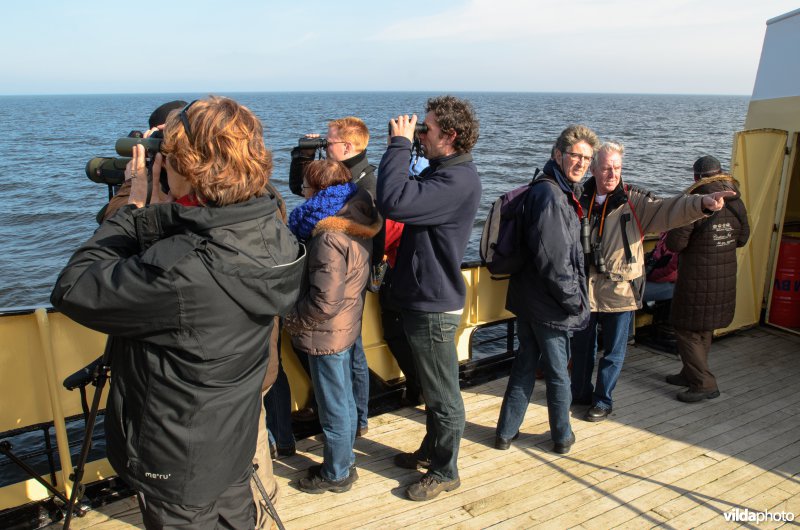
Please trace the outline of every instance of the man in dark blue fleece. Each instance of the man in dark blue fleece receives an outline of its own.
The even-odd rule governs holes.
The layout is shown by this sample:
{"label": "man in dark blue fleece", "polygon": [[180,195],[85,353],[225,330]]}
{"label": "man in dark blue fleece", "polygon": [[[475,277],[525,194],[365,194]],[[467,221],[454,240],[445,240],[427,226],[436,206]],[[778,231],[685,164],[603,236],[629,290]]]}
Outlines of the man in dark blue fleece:
{"label": "man in dark blue fleece", "polygon": [[455,336],[461,320],[466,290],[460,268],[481,198],[481,182],[470,153],[478,138],[479,126],[470,102],[449,96],[428,99],[424,123],[428,130],[419,134],[420,143],[431,165],[414,179],[407,175],[417,117],[402,115],[391,121],[391,140],[379,166],[377,196],[379,210],[386,218],[405,223],[389,293],[392,304],[401,309],[404,330],[410,345],[427,409],[426,434],[418,450],[413,453],[400,453],[395,458],[396,465],[410,469],[428,468],[428,473],[406,490],[410,499],[418,501],[433,499],[443,491],[452,491],[460,486],[457,464],[459,446],[465,423],[464,405],[460,394]]}

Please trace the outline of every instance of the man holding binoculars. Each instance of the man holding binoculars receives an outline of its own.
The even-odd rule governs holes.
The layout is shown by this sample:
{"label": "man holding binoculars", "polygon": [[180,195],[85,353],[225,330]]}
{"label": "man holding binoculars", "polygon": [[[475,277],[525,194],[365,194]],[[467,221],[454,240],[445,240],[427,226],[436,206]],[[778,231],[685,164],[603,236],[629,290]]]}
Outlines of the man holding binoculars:
{"label": "man holding binoculars", "polygon": [[470,102],[450,96],[429,99],[426,106],[425,130],[417,134],[430,165],[417,177],[409,179],[409,167],[417,117],[402,115],[391,121],[391,139],[380,165],[377,197],[379,210],[386,218],[405,224],[387,297],[393,306],[399,308],[403,327],[410,347],[426,406],[426,434],[416,452],[396,454],[395,465],[410,469],[427,468],[427,473],[407,489],[408,498],[417,501],[433,499],[444,491],[452,491],[460,486],[457,462],[459,447],[465,424],[465,411],[459,388],[458,361],[455,340],[464,306],[466,289],[460,268],[481,198],[481,181],[470,153],[478,138],[479,126]]}
{"label": "man holding binoculars", "polygon": [[302,184],[303,170],[306,164],[314,159],[316,149],[325,149],[326,157],[332,160],[341,162],[350,170],[352,177],[351,182],[368,191],[374,196],[376,192],[376,179],[374,173],[375,167],[369,164],[367,159],[366,150],[369,140],[369,132],[363,121],[358,118],[352,116],[329,121],[327,134],[324,139],[312,133],[300,139],[299,145],[292,150],[289,183],[291,191],[296,195],[302,196]]}

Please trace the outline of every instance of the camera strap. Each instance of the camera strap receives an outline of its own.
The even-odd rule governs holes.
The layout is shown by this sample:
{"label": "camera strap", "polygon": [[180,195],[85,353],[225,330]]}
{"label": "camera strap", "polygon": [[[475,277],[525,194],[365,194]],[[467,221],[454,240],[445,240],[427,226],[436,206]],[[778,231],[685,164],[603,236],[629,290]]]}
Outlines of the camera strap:
{"label": "camera strap", "polygon": [[631,220],[631,215],[628,213],[626,213],[621,215],[620,221],[621,233],[626,260],[629,263],[635,262],[635,258],[633,257],[630,244],[627,233],[627,225]]}

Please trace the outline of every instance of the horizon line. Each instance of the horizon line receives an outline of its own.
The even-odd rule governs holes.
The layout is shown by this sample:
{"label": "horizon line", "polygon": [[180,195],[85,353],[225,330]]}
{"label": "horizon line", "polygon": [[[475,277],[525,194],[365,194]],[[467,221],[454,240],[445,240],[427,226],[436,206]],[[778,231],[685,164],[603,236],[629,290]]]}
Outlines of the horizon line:
{"label": "horizon line", "polygon": [[457,90],[445,91],[423,90],[261,90],[257,91],[247,90],[229,91],[163,91],[141,92],[86,92],[46,93],[16,93],[0,94],[0,97],[35,97],[58,96],[128,96],[194,94],[206,93],[210,95],[233,94],[340,94],[355,93],[359,94],[374,93],[421,94],[437,93],[470,94],[558,94],[581,95],[619,95],[642,96],[699,96],[752,97],[752,93],[748,94],[728,93],[695,93],[673,92],[604,92],[509,90]]}

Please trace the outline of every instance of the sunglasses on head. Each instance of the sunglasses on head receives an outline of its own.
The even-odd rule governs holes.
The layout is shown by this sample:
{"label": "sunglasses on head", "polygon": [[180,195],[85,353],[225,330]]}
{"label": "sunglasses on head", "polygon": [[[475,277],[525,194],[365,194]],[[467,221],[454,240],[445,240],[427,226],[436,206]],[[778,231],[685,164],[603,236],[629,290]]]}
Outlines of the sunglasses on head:
{"label": "sunglasses on head", "polygon": [[187,112],[191,106],[200,100],[194,100],[187,104],[180,112],[179,117],[183,125],[185,132],[190,143],[193,143],[193,137],[191,133],[191,129],[190,124],[188,120]]}

